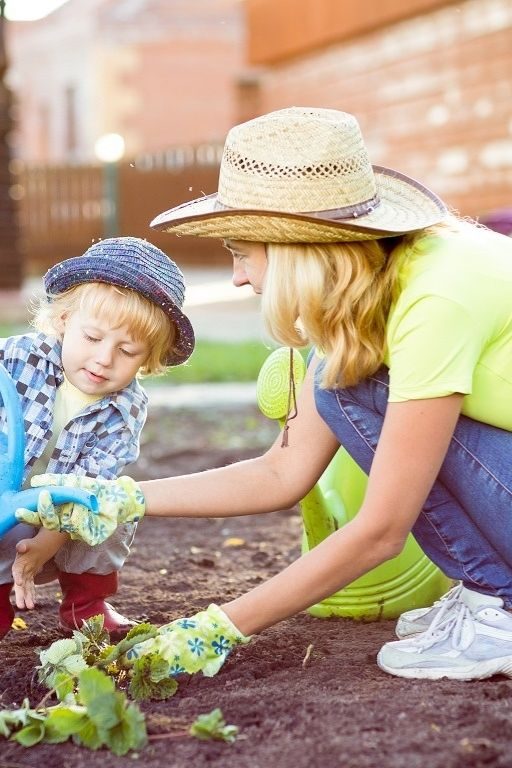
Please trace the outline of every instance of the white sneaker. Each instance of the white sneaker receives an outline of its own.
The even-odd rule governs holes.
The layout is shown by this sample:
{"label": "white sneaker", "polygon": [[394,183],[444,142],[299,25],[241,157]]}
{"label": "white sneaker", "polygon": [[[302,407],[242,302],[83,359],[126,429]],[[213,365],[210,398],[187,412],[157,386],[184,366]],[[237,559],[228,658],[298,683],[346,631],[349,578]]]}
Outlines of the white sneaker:
{"label": "white sneaker", "polygon": [[395,634],[400,640],[426,631],[439,612],[448,602],[450,605],[458,600],[463,589],[462,582],[460,582],[451,589],[431,606],[423,608],[413,609],[401,614],[397,621],[395,629]]}
{"label": "white sneaker", "polygon": [[409,678],[432,679],[449,678],[463,681],[488,678],[493,675],[500,674],[512,677],[512,613],[504,610],[501,598],[481,594],[465,589],[461,599],[444,602],[427,631],[413,637],[384,644],[377,657],[377,662],[380,668],[392,675]]}

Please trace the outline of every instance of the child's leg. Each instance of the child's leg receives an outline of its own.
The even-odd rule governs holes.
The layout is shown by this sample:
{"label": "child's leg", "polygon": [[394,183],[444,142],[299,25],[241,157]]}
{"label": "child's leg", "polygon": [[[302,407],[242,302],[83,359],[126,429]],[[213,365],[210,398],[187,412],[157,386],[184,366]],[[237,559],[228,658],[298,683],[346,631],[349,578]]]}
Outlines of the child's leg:
{"label": "child's leg", "polygon": [[13,606],[10,600],[10,595],[13,585],[11,581],[10,583],[4,583],[0,584],[0,640],[9,632],[15,615]]}
{"label": "child's leg", "polygon": [[63,594],[63,599],[59,610],[61,626],[67,632],[79,627],[83,621],[94,615],[102,614],[104,618],[104,625],[114,640],[123,637],[135,623],[119,613],[104,599],[116,594],[118,586],[118,573],[125,561],[135,534],[136,525],[126,524],[118,527],[114,533],[104,542],[93,547],[79,541],[69,541],[56,554],[54,559],[59,572],[58,576]]}
{"label": "child's leg", "polygon": [[4,534],[0,540],[0,639],[5,636],[10,629],[14,615],[14,610],[10,598],[10,594],[13,586],[12,567],[16,554],[16,545],[18,541],[24,538],[32,538],[37,532],[37,528],[23,524],[18,524]]}

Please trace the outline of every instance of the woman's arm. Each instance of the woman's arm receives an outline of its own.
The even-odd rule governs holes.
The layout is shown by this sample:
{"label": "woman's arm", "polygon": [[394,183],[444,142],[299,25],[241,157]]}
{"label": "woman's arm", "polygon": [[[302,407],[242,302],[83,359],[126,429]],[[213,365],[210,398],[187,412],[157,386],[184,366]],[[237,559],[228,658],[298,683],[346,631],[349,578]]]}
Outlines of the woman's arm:
{"label": "woman's arm", "polygon": [[308,607],[345,586],[381,563],[399,553],[438,474],[460,413],[463,396],[457,394],[442,398],[389,404],[370,475],[364,502],[355,518],[283,571],[244,595],[222,606],[229,617],[244,635],[253,634]]}
{"label": "woman's arm", "polygon": [[323,472],[339,446],[338,442],[317,412],[314,400],[313,381],[314,373],[318,360],[314,359],[310,365],[297,402],[298,415],[289,423],[289,445],[281,448],[281,435],[263,456],[229,465],[225,467],[179,477],[161,479],[139,483],[145,497],[146,515],[154,516],[207,517],[221,517],[252,514],[284,509],[294,505],[311,489]]}

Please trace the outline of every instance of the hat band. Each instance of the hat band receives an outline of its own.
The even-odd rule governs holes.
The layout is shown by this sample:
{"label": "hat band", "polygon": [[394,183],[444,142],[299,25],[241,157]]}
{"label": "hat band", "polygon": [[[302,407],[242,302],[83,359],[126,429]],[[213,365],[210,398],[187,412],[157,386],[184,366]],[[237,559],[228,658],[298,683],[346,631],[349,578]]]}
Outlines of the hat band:
{"label": "hat band", "polygon": [[[275,213],[287,213],[295,215],[316,218],[334,220],[342,220],[350,218],[357,218],[361,216],[367,215],[380,205],[380,201],[379,194],[371,198],[355,205],[317,211],[300,212],[284,211],[275,211]],[[223,211],[232,211],[236,210],[243,213],[245,209],[235,209],[222,203],[217,198],[213,209]],[[247,212],[255,210],[253,209],[247,209]],[[266,209],[267,213],[271,210]]]}

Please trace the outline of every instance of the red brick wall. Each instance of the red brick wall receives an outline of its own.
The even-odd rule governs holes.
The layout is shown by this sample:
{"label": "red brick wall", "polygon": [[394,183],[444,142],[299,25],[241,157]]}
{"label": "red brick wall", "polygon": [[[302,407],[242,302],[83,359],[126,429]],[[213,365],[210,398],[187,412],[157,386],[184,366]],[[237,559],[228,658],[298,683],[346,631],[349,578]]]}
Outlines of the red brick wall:
{"label": "red brick wall", "polygon": [[[477,215],[494,208],[512,204],[512,3],[508,0],[461,0],[455,4],[447,2],[444,7],[356,37],[270,65],[260,71],[257,111],[261,113],[290,105],[320,106],[338,108],[356,114],[361,124],[374,162],[397,168],[427,183],[449,203],[466,215]],[[296,0],[296,15],[301,16],[301,2]]]}
{"label": "red brick wall", "polygon": [[366,0],[278,0],[246,0],[249,35],[248,42],[249,58],[253,64],[266,64],[316,48],[364,33],[447,4],[447,0]]}
{"label": "red brick wall", "polygon": [[[175,145],[200,143],[222,138],[238,117],[236,80],[245,60],[244,5],[238,0],[139,0],[133,3],[122,0],[72,0],[39,21],[9,23],[7,37],[10,65],[10,76],[18,107],[15,137],[17,155],[28,163],[88,163],[95,160],[94,144],[105,133],[121,133],[125,139],[127,159],[144,152],[156,152]],[[71,152],[66,142],[69,131],[69,112],[66,108],[66,95],[71,88],[74,92],[76,145]]]}
{"label": "red brick wall", "polygon": [[137,137],[138,151],[157,151],[176,144],[195,144],[206,141],[223,140],[225,134],[237,118],[233,73],[241,67],[241,52],[229,41],[205,37],[191,41],[181,40],[152,42],[138,46],[136,51],[137,67],[131,71],[124,84],[128,91],[136,95],[131,112],[126,117],[126,125],[123,130],[128,130]]}

